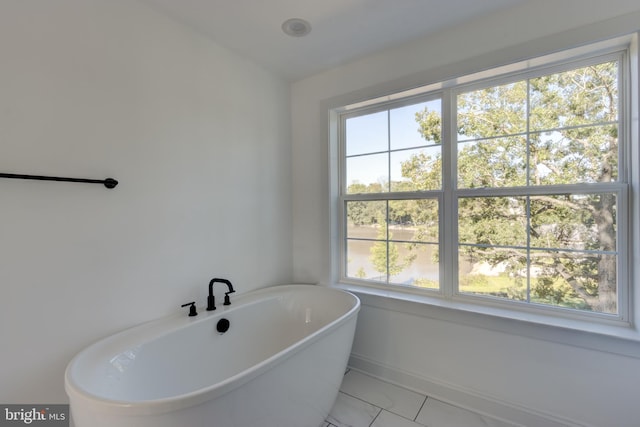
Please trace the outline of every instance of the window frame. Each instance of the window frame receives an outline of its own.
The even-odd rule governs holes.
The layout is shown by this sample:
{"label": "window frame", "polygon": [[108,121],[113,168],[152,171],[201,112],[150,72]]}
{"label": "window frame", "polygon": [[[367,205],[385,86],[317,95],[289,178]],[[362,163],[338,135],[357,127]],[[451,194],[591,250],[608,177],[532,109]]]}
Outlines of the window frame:
{"label": "window frame", "polygon": [[[537,316],[629,327],[632,323],[632,273],[630,260],[637,248],[632,247],[629,237],[633,221],[630,210],[632,206],[632,185],[639,181],[630,174],[638,173],[639,164],[633,164],[631,144],[638,144],[632,138],[630,116],[632,103],[631,80],[634,69],[632,61],[638,54],[631,51],[636,43],[629,37],[567,50],[408,90],[336,108],[331,111],[336,120],[334,132],[337,139],[338,177],[331,178],[337,182],[338,238],[337,249],[331,259],[337,266],[337,283],[359,286],[388,293],[421,297],[423,302],[438,305],[444,304],[482,312],[493,309],[499,310],[507,317],[519,317],[514,313]],[[439,266],[440,289],[421,289],[365,280],[347,276],[347,202],[357,200],[392,200],[433,198],[439,201],[439,219],[457,213],[457,202],[460,197],[471,196],[522,195],[518,191],[527,188],[527,194],[550,194],[549,188],[514,187],[486,189],[457,189],[457,141],[454,137],[456,132],[456,95],[478,88],[489,87],[569,70],[614,59],[619,62],[619,108],[618,117],[620,162],[617,183],[573,184],[554,186],[553,191],[558,194],[610,191],[617,194],[618,234],[617,251],[618,297],[618,314],[612,314],[575,310],[565,308],[462,293],[459,289],[458,276],[458,234],[457,219],[439,222],[439,250],[443,256]],[[438,190],[374,193],[346,194],[346,120],[350,118],[437,99],[442,99],[442,188]]]}

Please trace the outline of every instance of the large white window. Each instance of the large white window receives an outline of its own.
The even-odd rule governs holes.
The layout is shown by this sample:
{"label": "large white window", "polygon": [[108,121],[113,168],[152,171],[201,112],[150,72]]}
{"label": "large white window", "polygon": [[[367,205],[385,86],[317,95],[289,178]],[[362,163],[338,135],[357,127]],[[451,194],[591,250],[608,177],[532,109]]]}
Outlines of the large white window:
{"label": "large white window", "polygon": [[630,213],[631,158],[629,72],[628,47],[616,46],[590,54],[569,52],[452,80],[410,92],[406,97],[399,94],[339,109],[338,122],[339,137],[340,277],[343,282],[429,295],[440,298],[572,316],[629,322],[630,220],[636,213]]}

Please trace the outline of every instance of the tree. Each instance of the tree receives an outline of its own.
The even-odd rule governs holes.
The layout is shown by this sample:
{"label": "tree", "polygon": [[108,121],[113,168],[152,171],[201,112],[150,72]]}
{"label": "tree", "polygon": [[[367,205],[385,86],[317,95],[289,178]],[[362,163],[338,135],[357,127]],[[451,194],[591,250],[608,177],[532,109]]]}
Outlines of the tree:
{"label": "tree", "polygon": [[[458,139],[457,176],[459,188],[503,188],[584,183],[605,183],[617,180],[618,158],[618,96],[617,61],[459,94],[457,100],[457,127]],[[504,269],[504,274],[525,277],[530,274],[532,300],[610,313],[617,313],[616,280],[616,256],[607,254],[616,251],[616,200],[613,192],[598,193],[487,197],[461,197],[458,206],[459,226],[458,230],[462,253],[467,257]],[[422,153],[414,156],[402,165],[403,176],[411,181],[415,190],[439,188],[441,176],[441,157]],[[436,112],[426,109],[416,114],[418,130],[426,140],[440,142],[441,118]]]}
{"label": "tree", "polygon": [[413,262],[416,256],[415,254],[405,257],[402,260],[396,243],[391,240],[393,235],[389,232],[388,240],[386,240],[387,236],[386,224],[382,224],[385,226],[379,228],[377,238],[379,239],[371,248],[371,256],[370,258],[375,269],[382,274],[388,277],[394,276],[400,273]]}

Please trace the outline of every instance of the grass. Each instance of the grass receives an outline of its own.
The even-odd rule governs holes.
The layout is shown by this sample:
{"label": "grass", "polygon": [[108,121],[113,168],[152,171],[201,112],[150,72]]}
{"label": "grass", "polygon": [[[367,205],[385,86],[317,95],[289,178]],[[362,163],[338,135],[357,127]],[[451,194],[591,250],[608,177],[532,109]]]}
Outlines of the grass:
{"label": "grass", "polygon": [[460,278],[460,291],[467,293],[489,294],[499,296],[505,296],[509,293],[515,291],[526,291],[525,282],[522,278],[518,279],[503,275],[496,276],[474,275],[468,275]]}

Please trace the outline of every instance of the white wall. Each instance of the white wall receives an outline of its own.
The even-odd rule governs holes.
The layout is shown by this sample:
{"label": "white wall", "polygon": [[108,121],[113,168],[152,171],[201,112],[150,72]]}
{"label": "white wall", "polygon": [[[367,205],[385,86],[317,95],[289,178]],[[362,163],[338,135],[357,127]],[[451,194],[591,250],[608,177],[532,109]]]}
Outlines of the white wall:
{"label": "white wall", "polygon": [[[447,394],[446,390],[458,392],[458,396],[483,396],[503,408],[515,408],[540,417],[591,426],[638,426],[640,409],[636,399],[640,382],[640,358],[640,344],[623,343],[626,355],[608,352],[606,345],[599,350],[589,335],[557,331],[552,341],[477,327],[470,321],[456,321],[456,312],[433,310],[408,303],[389,304],[367,295],[359,319],[352,360],[376,374],[395,381],[408,380],[412,386],[433,385],[433,392]],[[295,83],[292,88],[293,188],[294,218],[294,280],[332,284],[331,249],[336,239],[329,220],[331,214],[327,109],[507,63],[630,32],[640,30],[640,5],[635,1],[570,1],[538,0],[525,3],[498,15],[488,16],[419,41],[353,62]],[[562,344],[564,337],[581,345]]]}
{"label": "white wall", "polygon": [[194,300],[204,305],[208,281],[215,276],[231,279],[239,293],[291,280],[291,177],[289,83],[132,0],[1,0],[0,9],[0,172],[96,178],[114,177],[121,182],[113,191],[97,185],[9,180],[0,179],[0,403],[65,403],[62,372],[73,355],[91,342],[123,328],[182,310],[180,304]]}

